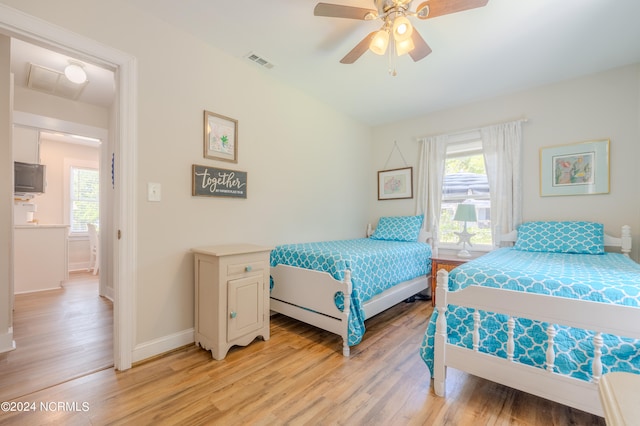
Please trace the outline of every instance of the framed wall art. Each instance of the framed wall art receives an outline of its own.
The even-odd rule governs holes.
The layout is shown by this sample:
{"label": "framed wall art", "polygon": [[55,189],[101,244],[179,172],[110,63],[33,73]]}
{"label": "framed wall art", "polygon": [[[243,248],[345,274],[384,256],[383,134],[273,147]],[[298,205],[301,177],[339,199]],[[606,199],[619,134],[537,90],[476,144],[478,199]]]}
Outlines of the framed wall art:
{"label": "framed wall art", "polygon": [[221,197],[240,198],[247,199],[247,172],[241,171],[224,169],[194,164],[192,167],[192,196]]}
{"label": "framed wall art", "polygon": [[596,140],[572,144],[540,148],[540,192],[542,196],[583,195],[610,193],[609,182],[609,140]]}
{"label": "framed wall art", "polygon": [[413,198],[412,171],[412,167],[406,167],[406,168],[378,171],[378,200],[403,199]]}
{"label": "framed wall art", "polygon": [[212,159],[237,163],[238,159],[238,121],[234,119],[204,110],[204,157]]}

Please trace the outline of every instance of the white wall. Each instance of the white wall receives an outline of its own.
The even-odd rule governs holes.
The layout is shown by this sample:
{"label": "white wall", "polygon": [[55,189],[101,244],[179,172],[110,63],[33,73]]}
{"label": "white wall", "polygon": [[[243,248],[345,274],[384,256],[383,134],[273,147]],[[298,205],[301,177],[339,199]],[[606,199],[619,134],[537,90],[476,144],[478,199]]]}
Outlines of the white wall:
{"label": "white wall", "polygon": [[[409,165],[415,166],[418,153],[418,137],[455,132],[525,117],[529,120],[523,126],[524,158],[523,179],[524,191],[523,220],[592,220],[604,223],[605,229],[615,235],[619,235],[621,225],[627,224],[632,227],[634,248],[631,256],[637,260],[640,246],[640,201],[638,187],[640,173],[640,68],[639,64],[504,96],[379,127],[374,129],[374,151],[370,174],[374,173],[383,166],[396,139]],[[541,197],[539,193],[539,151],[541,147],[574,143],[599,139],[610,139],[610,194],[552,197]],[[388,214],[413,214],[415,210],[415,199],[404,201],[375,201],[371,203],[370,220]],[[403,167],[403,162],[396,153],[387,168]],[[374,188],[371,200],[376,199]]]}
{"label": "white wall", "polygon": [[41,224],[70,224],[69,218],[65,213],[69,208],[65,209],[65,187],[68,183],[68,170],[65,171],[65,161],[75,161],[84,164],[94,163],[97,168],[99,161],[99,148],[49,140],[41,138],[40,143],[40,154],[41,164],[46,165],[47,181],[47,187],[45,193],[34,197],[33,201],[37,206],[37,211],[33,216]]}
{"label": "white wall", "polygon": [[[230,242],[249,242],[271,245],[287,242],[334,238],[351,238],[363,235],[366,227],[369,189],[373,185],[369,173],[371,132],[369,128],[342,115],[309,97],[272,79],[267,72],[240,58],[234,58],[131,7],[124,1],[59,1],[54,3],[32,0],[2,0],[6,4],[135,56],[138,61],[138,79],[137,228],[138,242],[136,283],[124,283],[136,287],[136,345],[140,346],[174,334],[188,332],[193,326],[193,271],[191,247]],[[247,200],[191,197],[191,164],[200,164],[248,172],[248,196]],[[236,165],[203,158],[203,113],[205,109],[238,119],[239,160]],[[162,184],[162,202],[146,202],[146,188],[148,181]]]}
{"label": "white wall", "polygon": [[[33,201],[37,206],[37,212],[33,215],[39,224],[70,224],[69,215],[69,208],[64,204],[68,197],[68,191],[64,191],[69,184],[69,171],[65,169],[65,165],[73,164],[98,167],[99,161],[99,148],[94,146],[88,146],[49,140],[45,138],[40,138],[40,149],[41,163],[47,166],[47,189],[44,194],[36,196]],[[82,236],[70,236],[68,242],[68,254],[69,270],[86,270],[89,265],[89,242],[87,234]]]}
{"label": "white wall", "polygon": [[79,102],[67,99],[49,94],[28,89],[19,86],[15,88],[14,110],[46,117],[52,117],[60,120],[77,123],[107,130],[109,121],[109,115],[107,110],[102,107]]}

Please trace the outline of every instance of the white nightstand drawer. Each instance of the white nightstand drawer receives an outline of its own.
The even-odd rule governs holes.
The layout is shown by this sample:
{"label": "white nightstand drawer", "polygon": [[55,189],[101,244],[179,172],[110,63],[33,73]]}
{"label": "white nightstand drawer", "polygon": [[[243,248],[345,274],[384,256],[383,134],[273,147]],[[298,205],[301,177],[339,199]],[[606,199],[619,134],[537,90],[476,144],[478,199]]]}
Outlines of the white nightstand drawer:
{"label": "white nightstand drawer", "polygon": [[268,263],[263,261],[243,261],[245,262],[229,264],[227,268],[227,276],[233,276],[240,275],[253,272],[263,271],[267,267]]}

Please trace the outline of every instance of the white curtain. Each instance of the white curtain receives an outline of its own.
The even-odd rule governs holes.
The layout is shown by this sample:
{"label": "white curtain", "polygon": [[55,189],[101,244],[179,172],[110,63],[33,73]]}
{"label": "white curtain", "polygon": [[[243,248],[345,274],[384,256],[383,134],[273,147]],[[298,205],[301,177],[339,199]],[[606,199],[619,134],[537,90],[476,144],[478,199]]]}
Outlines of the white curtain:
{"label": "white curtain", "polygon": [[432,233],[434,254],[437,255],[438,228],[440,213],[445,162],[448,136],[446,135],[440,135],[420,140],[420,153],[418,161],[417,193],[416,215],[424,214],[423,228],[427,231]]}
{"label": "white curtain", "polygon": [[500,246],[500,235],[508,233],[521,223],[522,217],[522,183],[521,178],[522,162],[521,158],[522,140],[521,121],[516,121],[486,127],[481,130],[486,171],[490,189],[491,217],[493,242],[495,246]]}

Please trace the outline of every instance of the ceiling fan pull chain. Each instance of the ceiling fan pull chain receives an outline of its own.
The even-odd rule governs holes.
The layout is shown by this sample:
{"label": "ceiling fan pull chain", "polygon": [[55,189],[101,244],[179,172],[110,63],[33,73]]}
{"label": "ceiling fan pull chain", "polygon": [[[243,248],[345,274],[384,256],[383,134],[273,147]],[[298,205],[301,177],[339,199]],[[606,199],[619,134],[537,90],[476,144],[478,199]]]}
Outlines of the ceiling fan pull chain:
{"label": "ceiling fan pull chain", "polygon": [[396,43],[390,43],[390,47],[388,50],[388,74],[394,77],[397,75],[396,66],[395,44]]}

